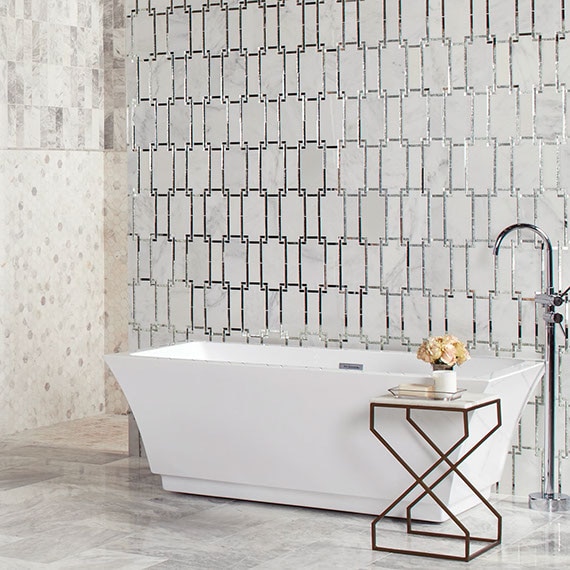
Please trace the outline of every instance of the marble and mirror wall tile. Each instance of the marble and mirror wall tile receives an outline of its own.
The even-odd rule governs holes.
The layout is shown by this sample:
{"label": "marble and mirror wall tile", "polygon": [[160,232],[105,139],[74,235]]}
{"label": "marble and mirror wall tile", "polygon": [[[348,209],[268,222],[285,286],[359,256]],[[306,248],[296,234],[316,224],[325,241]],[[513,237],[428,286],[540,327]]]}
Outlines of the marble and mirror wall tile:
{"label": "marble and mirror wall tile", "polygon": [[[508,356],[526,354],[539,358],[544,344],[542,319],[532,300],[544,284],[542,249],[532,234],[511,235],[497,260],[490,249],[500,229],[515,222],[531,222],[545,228],[555,246],[559,272],[556,287],[570,286],[568,243],[569,146],[567,139],[567,88],[570,70],[570,44],[564,7],[551,2],[320,0],[184,0],[131,0],[125,3],[128,33],[127,89],[129,121],[128,177],[131,191],[130,268],[133,348],[198,338],[415,350],[424,337],[449,331],[466,340],[472,350]],[[513,465],[504,484],[522,492],[540,487],[538,469],[524,467],[540,461],[540,416],[543,406],[538,394],[522,424],[523,435],[513,448]],[[566,418],[568,387],[564,381],[560,402],[561,417]],[[559,458],[567,458],[566,438],[560,438]],[[567,342],[559,347],[565,375]]]}

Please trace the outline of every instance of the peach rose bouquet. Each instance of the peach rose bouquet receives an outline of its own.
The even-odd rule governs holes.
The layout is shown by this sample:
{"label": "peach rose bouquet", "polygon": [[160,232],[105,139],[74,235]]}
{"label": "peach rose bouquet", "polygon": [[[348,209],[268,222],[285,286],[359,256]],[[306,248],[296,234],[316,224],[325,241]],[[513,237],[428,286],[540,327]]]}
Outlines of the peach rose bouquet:
{"label": "peach rose bouquet", "polygon": [[437,367],[453,368],[456,364],[461,365],[470,358],[469,353],[463,343],[453,335],[446,334],[442,336],[432,337],[424,341],[417,351],[417,358]]}

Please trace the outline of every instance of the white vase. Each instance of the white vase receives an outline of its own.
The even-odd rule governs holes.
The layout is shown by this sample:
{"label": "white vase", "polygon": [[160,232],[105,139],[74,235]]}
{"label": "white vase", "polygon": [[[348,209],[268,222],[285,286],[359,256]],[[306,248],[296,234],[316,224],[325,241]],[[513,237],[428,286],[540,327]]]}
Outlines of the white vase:
{"label": "white vase", "polygon": [[444,399],[457,392],[457,375],[455,370],[451,369],[452,370],[434,370],[432,374],[434,385],[434,397],[437,399]]}

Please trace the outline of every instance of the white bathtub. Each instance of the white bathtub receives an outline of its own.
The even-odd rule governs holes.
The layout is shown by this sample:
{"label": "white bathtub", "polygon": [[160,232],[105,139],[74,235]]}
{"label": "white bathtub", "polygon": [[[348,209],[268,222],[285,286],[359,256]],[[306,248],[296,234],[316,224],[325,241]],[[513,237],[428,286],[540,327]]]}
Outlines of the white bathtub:
{"label": "white bathtub", "polygon": [[[151,470],[161,476],[164,489],[177,492],[377,514],[410,483],[409,477],[369,431],[369,401],[401,383],[422,382],[430,374],[429,366],[408,353],[193,342],[161,348],[106,356],[106,360],[124,392],[139,427]],[[523,409],[543,373],[543,362],[490,358],[474,358],[458,369],[459,387],[474,392],[501,395],[503,426],[479,451],[463,465],[463,470],[484,494],[500,479],[512,436]],[[439,490],[447,505],[459,513],[476,503],[459,481],[442,483]],[[418,469],[431,465],[432,455],[415,435],[395,433],[401,447],[406,449]],[[414,516],[424,520],[445,520],[440,509],[426,501],[414,509]],[[459,428],[442,415],[429,418],[434,432],[445,434]],[[362,366],[362,370],[340,369],[340,363]],[[392,426],[406,427],[399,421],[387,421],[386,429]]]}

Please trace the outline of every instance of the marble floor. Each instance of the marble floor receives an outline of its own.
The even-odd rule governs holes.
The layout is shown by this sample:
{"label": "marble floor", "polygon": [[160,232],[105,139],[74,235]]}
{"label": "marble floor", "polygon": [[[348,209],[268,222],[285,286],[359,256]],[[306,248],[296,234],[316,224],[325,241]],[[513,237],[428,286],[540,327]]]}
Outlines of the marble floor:
{"label": "marble floor", "polygon": [[[382,553],[370,550],[370,524],[372,517],[315,510],[184,495],[162,491],[158,477],[150,473],[145,460],[126,456],[127,432],[126,416],[102,416],[29,431],[0,439],[0,569],[81,568],[122,569],[199,569],[216,570],[256,568],[260,570],[337,569],[477,568],[496,569],[540,568],[549,569],[570,567],[570,514],[547,514],[528,510],[525,497],[493,496],[493,501],[504,519],[503,544],[469,563],[433,560],[429,558]],[[386,530],[400,536],[401,525]],[[472,509],[473,518],[478,516],[477,509]]]}

